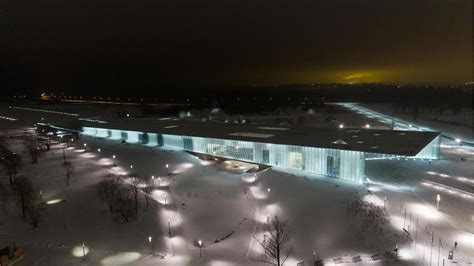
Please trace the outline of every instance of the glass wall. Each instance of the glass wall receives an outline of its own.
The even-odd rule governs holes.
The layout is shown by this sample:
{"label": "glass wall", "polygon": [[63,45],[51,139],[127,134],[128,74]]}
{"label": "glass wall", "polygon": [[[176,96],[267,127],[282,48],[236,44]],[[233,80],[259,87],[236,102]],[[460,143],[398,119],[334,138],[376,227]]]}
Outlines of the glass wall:
{"label": "glass wall", "polygon": [[264,164],[299,172],[305,172],[336,177],[362,183],[364,176],[365,153],[361,152],[332,149],[328,149],[277,144],[210,138],[138,132],[134,131],[124,131],[83,127],[83,135],[102,137],[108,136],[111,139],[120,139],[135,143],[142,143],[151,146],[163,145],[170,148],[208,154],[228,158]]}

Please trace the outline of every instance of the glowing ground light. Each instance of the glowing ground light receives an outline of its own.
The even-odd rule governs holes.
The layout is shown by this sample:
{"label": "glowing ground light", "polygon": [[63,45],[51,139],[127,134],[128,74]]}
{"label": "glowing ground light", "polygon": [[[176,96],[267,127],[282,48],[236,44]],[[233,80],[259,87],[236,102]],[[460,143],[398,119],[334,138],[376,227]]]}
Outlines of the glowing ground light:
{"label": "glowing ground light", "polygon": [[83,257],[83,256],[88,254],[90,250],[89,249],[87,246],[84,246],[84,248],[81,244],[80,246],[76,246],[72,248],[71,253],[74,257]]}
{"label": "glowing ground light", "polygon": [[101,260],[101,265],[126,265],[134,262],[140,259],[141,257],[140,253],[134,252],[120,252],[120,253],[105,258]]}
{"label": "glowing ground light", "polygon": [[54,200],[50,200],[45,203],[49,205],[50,205],[62,202],[64,200],[60,199],[52,199]]}

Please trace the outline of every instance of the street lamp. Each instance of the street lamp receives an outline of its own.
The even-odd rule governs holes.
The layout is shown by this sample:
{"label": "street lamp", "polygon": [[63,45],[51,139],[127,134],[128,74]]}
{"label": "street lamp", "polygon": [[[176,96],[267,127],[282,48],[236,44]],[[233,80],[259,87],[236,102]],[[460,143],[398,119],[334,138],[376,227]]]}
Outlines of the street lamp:
{"label": "street lamp", "polygon": [[339,128],[343,129],[341,128],[344,128],[344,126],[345,125],[341,124],[340,123]]}
{"label": "street lamp", "polygon": [[87,147],[87,143],[84,143],[83,146],[86,147]]}
{"label": "street lamp", "polygon": [[85,251],[85,245],[83,241],[82,246],[83,260],[85,260],[85,254],[86,256]]}
{"label": "street lamp", "polygon": [[386,206],[387,198],[385,195],[384,200],[384,209],[386,209]]}
{"label": "street lamp", "polygon": [[202,258],[202,250],[201,252],[202,248],[202,241],[200,240],[198,240],[199,252],[199,257]]}
{"label": "street lamp", "polygon": [[436,197],[437,201],[437,209],[439,212],[439,203],[441,199],[440,196],[440,194],[437,194],[437,199]]}
{"label": "street lamp", "polygon": [[169,165],[168,164],[164,165],[167,167],[165,168],[169,168]]}
{"label": "street lamp", "polygon": [[461,144],[462,140],[460,138],[456,138],[455,141],[456,143]]}
{"label": "street lamp", "polygon": [[366,128],[370,128],[371,127],[370,124],[366,124],[365,127]]}
{"label": "street lamp", "polygon": [[101,149],[99,148],[96,150],[99,152],[101,152]]}
{"label": "street lamp", "polygon": [[130,168],[133,169],[133,165],[130,165]]}
{"label": "street lamp", "polygon": [[154,254],[153,255],[152,243],[152,238],[153,237],[149,236],[148,239],[150,247],[150,251],[153,256]]}

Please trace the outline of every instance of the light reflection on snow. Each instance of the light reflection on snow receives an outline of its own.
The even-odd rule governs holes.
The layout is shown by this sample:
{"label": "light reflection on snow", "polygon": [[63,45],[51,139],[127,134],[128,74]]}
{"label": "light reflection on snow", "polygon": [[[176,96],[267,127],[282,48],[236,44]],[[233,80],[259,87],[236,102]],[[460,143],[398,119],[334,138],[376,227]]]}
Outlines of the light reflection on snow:
{"label": "light reflection on snow", "polygon": [[266,199],[268,194],[262,189],[258,186],[249,186],[249,188],[254,198],[259,199]]}
{"label": "light reflection on snow", "polygon": [[230,266],[239,265],[237,264],[232,262],[219,260],[213,260],[209,262],[209,265],[212,266]]}
{"label": "light reflection on snow", "polygon": [[180,255],[176,255],[174,256],[166,256],[165,261],[170,263],[174,265],[189,265],[190,259],[189,257]]}
{"label": "light reflection on snow", "polygon": [[398,254],[401,260],[406,260],[410,261],[411,260],[415,260],[417,256],[415,250],[409,247],[401,247],[403,248],[399,248]]}
{"label": "light reflection on snow", "polygon": [[108,158],[103,158],[101,160],[100,158],[97,162],[99,165],[103,165],[108,166],[106,165],[111,165],[113,164],[113,160]]}
{"label": "light reflection on snow", "polygon": [[140,253],[134,252],[122,252],[108,257],[107,257],[101,260],[101,264],[104,265],[122,265],[129,264],[136,261],[141,257]]}
{"label": "light reflection on snow", "polygon": [[369,195],[371,194],[364,196],[363,200],[366,202],[371,203],[377,206],[382,207],[384,206],[384,200],[379,198],[379,197],[375,195]]}
{"label": "light reflection on snow", "polygon": [[252,183],[256,181],[257,177],[255,174],[251,174],[253,175],[244,175],[242,176],[242,180],[247,183]]}
{"label": "light reflection on snow", "polygon": [[178,174],[182,173],[186,171],[194,166],[192,163],[183,163],[176,165],[173,170],[172,173],[177,174]]}
{"label": "light reflection on snow", "polygon": [[161,223],[166,230],[167,232],[168,224],[168,218],[170,222],[169,224],[171,229],[177,228],[181,225],[181,221],[180,217],[176,211],[168,209],[161,209],[160,212]]}
{"label": "light reflection on snow", "polygon": [[96,157],[96,155],[92,153],[84,153],[80,155],[79,156],[83,158],[87,158],[87,159]]}
{"label": "light reflection on snow", "polygon": [[432,206],[420,204],[421,203],[413,203],[408,205],[408,210],[409,210],[415,214],[416,216],[424,218],[431,221],[436,221],[441,219],[442,218],[442,214],[434,208]]}
{"label": "light reflection on snow", "polygon": [[457,234],[454,239],[464,247],[466,248],[469,247],[474,250],[474,233],[462,232],[461,232]]}
{"label": "light reflection on snow", "polygon": [[71,254],[75,257],[83,257],[83,256],[88,254],[89,252],[89,248],[86,246],[85,245],[83,249],[83,247],[81,244],[80,246],[76,246],[71,249]]}
{"label": "light reflection on snow", "polygon": [[169,193],[169,192],[156,189],[152,191],[151,195],[153,199],[161,204],[166,205],[164,204],[169,204],[171,203],[171,199]]}
{"label": "light reflection on snow", "polygon": [[369,191],[374,192],[379,192],[382,190],[378,187],[370,186],[368,189]]}
{"label": "light reflection on snow", "polygon": [[390,221],[391,223],[396,229],[401,230],[404,226],[404,218],[403,218],[399,216],[390,216]]}
{"label": "light reflection on snow", "polygon": [[45,203],[49,205],[50,205],[62,202],[62,199],[52,199],[54,200],[50,200]]}
{"label": "light reflection on snow", "polygon": [[215,161],[205,160],[201,160],[200,163],[201,165],[206,166],[212,165],[215,164]]}

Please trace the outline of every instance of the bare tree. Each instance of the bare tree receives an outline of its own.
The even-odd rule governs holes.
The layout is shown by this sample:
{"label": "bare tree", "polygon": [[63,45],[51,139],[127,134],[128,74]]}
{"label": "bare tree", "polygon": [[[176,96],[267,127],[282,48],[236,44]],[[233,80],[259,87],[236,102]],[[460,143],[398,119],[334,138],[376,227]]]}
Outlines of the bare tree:
{"label": "bare tree", "polygon": [[138,177],[134,176],[130,176],[129,179],[130,189],[133,196],[134,203],[135,215],[136,217],[138,214],[138,201],[140,194],[140,187],[141,181]]}
{"label": "bare tree", "polygon": [[120,189],[115,193],[114,201],[115,199],[115,204],[117,212],[121,215],[125,222],[128,222],[133,215],[134,214],[133,199],[133,193],[130,188],[125,187]]}
{"label": "bare tree", "polygon": [[37,228],[41,219],[44,208],[41,195],[40,194],[37,189],[34,189],[30,195],[27,200],[27,205],[28,217],[31,224],[34,228]]}
{"label": "bare tree", "polygon": [[72,163],[72,162],[67,161],[64,165],[65,170],[66,184],[67,188],[69,186],[69,182],[71,176],[72,177],[75,171],[75,167]]}
{"label": "bare tree", "polygon": [[[362,200],[359,196],[355,200],[350,203],[347,207],[347,212],[348,216],[352,216],[351,219],[352,220],[360,223],[356,226],[353,227],[357,229],[355,232],[355,236],[359,239],[364,240],[369,233],[374,233],[378,235],[383,235],[383,229],[385,225],[389,222],[386,211],[381,207],[369,202]],[[353,219],[354,217],[359,219]]]}
{"label": "bare tree", "polygon": [[26,150],[30,156],[33,164],[38,164],[38,160],[40,153],[41,150],[39,145],[37,135],[26,136],[23,142]]}
{"label": "bare tree", "polygon": [[23,219],[26,219],[26,215],[27,203],[33,192],[33,187],[31,182],[30,179],[24,176],[17,177],[12,187],[16,195],[22,210],[22,215]]}
{"label": "bare tree", "polygon": [[21,156],[20,156],[14,152],[7,151],[6,153],[2,154],[1,162],[5,169],[9,177],[9,183],[12,185],[15,181],[15,179],[22,164]]}
{"label": "bare tree", "polygon": [[115,195],[120,185],[120,176],[118,176],[113,174],[109,174],[103,177],[103,179],[97,183],[96,188],[98,196],[105,201],[107,205],[110,212],[114,212],[114,205]]}
{"label": "bare tree", "polygon": [[[280,266],[284,264],[287,259],[291,254],[293,250],[291,247],[287,249],[286,247],[289,242],[293,232],[290,228],[287,221],[279,220],[276,215],[275,217],[271,222],[269,230],[264,236],[262,240],[254,236],[254,239],[261,245],[265,252],[265,256],[269,258],[264,260],[266,261],[264,262],[274,265]],[[286,253],[284,256],[283,254],[286,249]]]}
{"label": "bare tree", "polygon": [[151,195],[151,191],[152,193],[154,186],[153,188],[153,183],[151,178],[145,180],[145,184],[143,188],[142,186],[142,190],[145,195],[144,196],[146,203],[146,209],[148,209],[149,205],[149,198]]}

